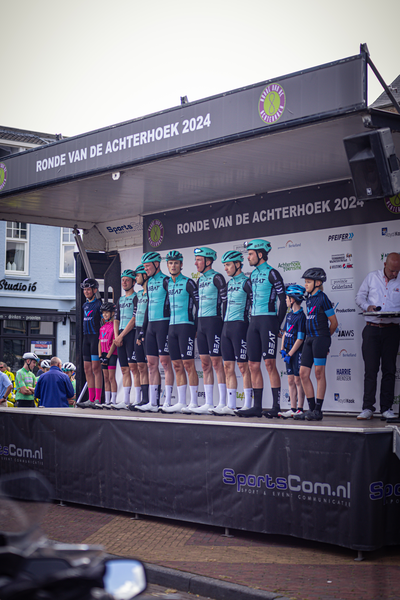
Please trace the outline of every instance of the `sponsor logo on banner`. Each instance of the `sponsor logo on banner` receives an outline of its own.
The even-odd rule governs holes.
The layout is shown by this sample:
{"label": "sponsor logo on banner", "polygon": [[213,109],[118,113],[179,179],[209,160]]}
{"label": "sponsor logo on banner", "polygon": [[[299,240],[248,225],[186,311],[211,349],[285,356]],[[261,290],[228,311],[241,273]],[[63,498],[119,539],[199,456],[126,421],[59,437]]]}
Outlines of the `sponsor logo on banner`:
{"label": "sponsor logo on banner", "polygon": [[120,225],[112,226],[107,226],[106,228],[109,233],[113,233],[117,235],[122,233],[126,233],[128,231],[133,233],[134,232],[142,232],[143,230],[143,223],[130,222],[129,224],[121,223]]}
{"label": "sponsor logo on banner", "polygon": [[346,349],[341,349],[338,354],[331,353],[330,356],[334,358],[354,358],[358,355],[355,353],[351,353]]}
{"label": "sponsor logo on banner", "polygon": [[296,248],[301,247],[302,244],[300,243],[295,243],[291,240],[288,240],[284,246],[278,246],[278,250],[281,249],[292,248]]}
{"label": "sponsor logo on banner", "polygon": [[394,483],[385,483],[382,481],[378,481],[370,484],[369,488],[370,494],[369,496],[370,500],[383,500],[383,505],[390,504],[400,504],[400,482]]}
{"label": "sponsor logo on banner", "polygon": [[350,482],[343,482],[342,484],[304,480],[299,476],[295,474],[290,474],[286,476],[278,476],[274,477],[267,473],[256,475],[257,474],[236,473],[234,469],[230,468],[224,468],[222,472],[222,484],[229,486],[234,486],[233,488],[236,493],[244,493],[262,496],[270,496],[284,498],[293,498],[302,501],[310,501],[349,507],[350,503],[351,491]]}
{"label": "sponsor logo on banner", "polygon": [[356,400],[352,399],[346,398],[341,398],[339,393],[334,393],[334,401],[337,402],[344,404],[354,404]]}
{"label": "sponsor logo on banner", "polygon": [[341,339],[352,340],[354,339],[354,330],[352,329],[345,329],[341,323],[339,323],[337,328],[332,337],[336,337]]}
{"label": "sponsor logo on banner", "polygon": [[354,237],[354,233],[350,232],[348,233],[338,234],[328,235],[328,242],[337,241],[345,242],[348,241],[352,240]]}
{"label": "sponsor logo on banner", "polygon": [[272,124],[278,121],[281,117],[285,109],[286,99],[285,92],[281,85],[273,83],[264,88],[259,98],[258,107],[260,117],[265,124]]}
{"label": "sponsor logo on banner", "polygon": [[399,215],[400,213],[400,194],[395,195],[397,196],[393,196],[389,198],[385,198],[384,201],[386,207],[391,213]]}
{"label": "sponsor logo on banner", "polygon": [[278,268],[283,269],[284,272],[296,270],[301,270],[301,265],[300,261],[290,261],[292,262],[287,263],[289,262],[280,263],[278,264]]}
{"label": "sponsor logo on banner", "polygon": [[164,228],[162,222],[158,219],[153,219],[150,223],[147,230],[148,240],[149,244],[154,248],[156,248],[160,246],[163,240],[164,236]]}
{"label": "sponsor logo on banner", "polygon": [[330,269],[347,268],[353,268],[352,258],[352,254],[350,253],[345,253],[347,254],[341,253],[343,254],[337,254],[331,255],[330,264]]}
{"label": "sponsor logo on banner", "polygon": [[400,231],[390,232],[389,232],[387,227],[383,227],[382,230],[382,236],[389,237],[389,238],[393,237],[400,236]]}
{"label": "sponsor logo on banner", "polygon": [[29,465],[33,465],[43,463],[43,449],[42,447],[34,449],[32,448],[24,448],[20,447],[13,443],[9,443],[5,445],[0,444],[0,460],[8,460]]}
{"label": "sponsor logo on banner", "polygon": [[354,289],[354,285],[353,278],[342,278],[340,279],[331,279],[331,290],[334,291],[341,291],[352,290]]}
{"label": "sponsor logo on banner", "polygon": [[0,163],[0,192],[5,187],[7,180],[7,168],[5,164],[1,162]]}
{"label": "sponsor logo on banner", "polygon": [[336,369],[336,379],[339,381],[351,381],[351,368],[345,368],[341,369]]}
{"label": "sponsor logo on banner", "polygon": [[386,261],[386,259],[389,253],[387,252],[383,253],[381,253],[381,257],[380,260],[382,261]]}

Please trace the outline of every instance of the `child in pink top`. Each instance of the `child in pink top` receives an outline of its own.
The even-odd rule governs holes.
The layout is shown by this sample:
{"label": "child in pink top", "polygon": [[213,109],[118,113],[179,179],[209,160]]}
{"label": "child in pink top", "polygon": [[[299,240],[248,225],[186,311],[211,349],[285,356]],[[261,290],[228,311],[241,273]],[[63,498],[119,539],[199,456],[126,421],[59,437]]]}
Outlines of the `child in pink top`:
{"label": "child in pink top", "polygon": [[117,401],[116,367],[117,359],[117,349],[114,340],[114,318],[116,307],[114,303],[110,302],[102,303],[101,310],[103,319],[103,323],[100,328],[99,337],[99,356],[104,379],[105,395],[105,405],[109,408],[111,402],[115,405]]}

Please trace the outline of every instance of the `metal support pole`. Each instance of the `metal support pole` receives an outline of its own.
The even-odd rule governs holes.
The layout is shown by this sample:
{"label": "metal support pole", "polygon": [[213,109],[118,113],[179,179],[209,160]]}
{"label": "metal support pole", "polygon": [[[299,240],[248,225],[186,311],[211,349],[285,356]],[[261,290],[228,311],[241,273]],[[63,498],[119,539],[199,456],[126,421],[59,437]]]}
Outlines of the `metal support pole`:
{"label": "metal support pole", "polygon": [[[73,232],[78,249],[81,260],[88,278],[94,278],[93,271],[84,246],[83,241],[80,235],[76,225],[74,226]],[[96,291],[96,298],[101,298],[99,291]]]}

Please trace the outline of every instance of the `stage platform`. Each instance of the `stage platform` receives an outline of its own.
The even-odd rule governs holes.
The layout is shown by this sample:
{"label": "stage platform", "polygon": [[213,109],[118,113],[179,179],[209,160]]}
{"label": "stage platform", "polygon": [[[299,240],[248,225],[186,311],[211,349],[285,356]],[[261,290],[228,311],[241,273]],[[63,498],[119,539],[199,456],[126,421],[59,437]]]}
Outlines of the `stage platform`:
{"label": "stage platform", "polygon": [[226,417],[132,412],[125,410],[1,408],[0,413],[0,461],[2,473],[30,468],[41,472],[52,482],[58,500],[99,507],[236,529],[287,535],[335,544],[362,551],[400,543],[400,471],[398,426],[388,424],[378,416],[368,421],[358,421],[354,415],[325,414],[322,422],[309,422],[279,419]]}

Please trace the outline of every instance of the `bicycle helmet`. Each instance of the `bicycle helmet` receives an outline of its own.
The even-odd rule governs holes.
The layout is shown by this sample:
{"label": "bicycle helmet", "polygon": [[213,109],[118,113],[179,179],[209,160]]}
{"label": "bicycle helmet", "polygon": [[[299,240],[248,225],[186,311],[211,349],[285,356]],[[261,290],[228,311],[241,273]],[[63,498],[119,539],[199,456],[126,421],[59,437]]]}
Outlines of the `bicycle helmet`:
{"label": "bicycle helmet", "polygon": [[210,248],[206,247],[198,247],[200,248],[195,248],[194,252],[195,256],[201,256],[205,258],[208,258],[214,261],[217,257],[217,255],[216,251]]}
{"label": "bicycle helmet", "polygon": [[146,272],[144,268],[143,264],[141,264],[135,268],[135,271],[137,275],[139,274],[146,275]]}
{"label": "bicycle helmet", "polygon": [[173,260],[177,260],[183,262],[183,256],[179,251],[173,250],[169,252],[168,252],[166,256],[166,260],[168,261]]}
{"label": "bicycle helmet", "polygon": [[238,251],[234,250],[232,250],[224,253],[220,261],[224,264],[228,262],[238,262],[243,263],[244,259],[242,253]]}
{"label": "bicycle helmet", "polygon": [[157,262],[161,262],[161,255],[157,252],[151,251],[144,254],[143,255],[141,261],[142,264],[149,263],[157,261]]}
{"label": "bicycle helmet", "polygon": [[321,281],[322,283],[326,281],[327,277],[325,271],[321,268],[317,267],[313,267],[308,269],[303,273],[302,278],[304,279],[308,279],[316,281],[317,280]]}
{"label": "bicycle helmet", "polygon": [[43,370],[43,368],[49,369],[50,367],[50,361],[47,359],[43,360],[42,361],[40,366]]}
{"label": "bicycle helmet", "polygon": [[73,363],[69,362],[65,362],[62,367],[63,371],[76,371],[76,367]]}
{"label": "bicycle helmet", "polygon": [[136,272],[131,269],[126,269],[122,272],[121,276],[121,280],[124,277],[129,277],[134,280],[136,279]]}
{"label": "bicycle helmet", "polygon": [[270,252],[272,247],[269,241],[261,239],[255,239],[248,242],[245,242],[244,246],[245,246],[247,250],[253,250],[255,251],[260,250],[264,250],[268,253]]}
{"label": "bicycle helmet", "polygon": [[297,302],[300,304],[305,298],[304,293],[305,295],[306,291],[304,287],[299,285],[294,284],[296,285],[288,285],[285,291],[286,295],[292,298]]}
{"label": "bicycle helmet", "polygon": [[101,305],[100,310],[101,313],[108,311],[109,312],[115,312],[116,310],[116,305],[112,302],[105,302]]}
{"label": "bicycle helmet", "polygon": [[24,353],[22,358],[25,360],[34,360],[37,362],[39,362],[39,358],[38,357],[35,353],[27,352],[25,353]]}
{"label": "bicycle helmet", "polygon": [[97,288],[97,290],[99,286],[98,281],[92,278],[86,278],[80,285],[81,289],[92,288]]}

